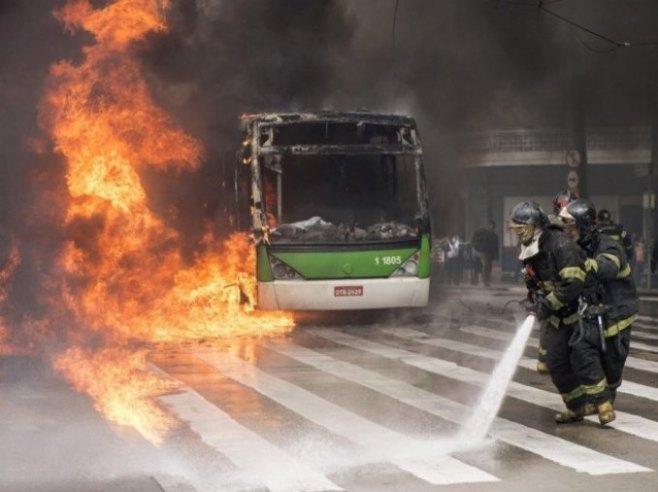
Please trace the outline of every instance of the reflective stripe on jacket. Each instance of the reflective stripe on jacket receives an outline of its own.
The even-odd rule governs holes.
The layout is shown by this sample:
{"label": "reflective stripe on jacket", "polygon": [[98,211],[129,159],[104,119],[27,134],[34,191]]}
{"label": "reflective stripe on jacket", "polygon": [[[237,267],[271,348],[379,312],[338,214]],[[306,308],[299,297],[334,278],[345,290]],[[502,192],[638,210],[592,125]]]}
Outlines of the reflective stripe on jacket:
{"label": "reflective stripe on jacket", "polygon": [[595,232],[591,242],[585,248],[588,258],[586,262],[588,277],[592,278],[595,285],[595,292],[597,297],[595,301],[610,308],[606,316],[606,336],[612,336],[631,325],[635,319],[638,311],[638,299],[630,264],[619,243],[606,235]]}

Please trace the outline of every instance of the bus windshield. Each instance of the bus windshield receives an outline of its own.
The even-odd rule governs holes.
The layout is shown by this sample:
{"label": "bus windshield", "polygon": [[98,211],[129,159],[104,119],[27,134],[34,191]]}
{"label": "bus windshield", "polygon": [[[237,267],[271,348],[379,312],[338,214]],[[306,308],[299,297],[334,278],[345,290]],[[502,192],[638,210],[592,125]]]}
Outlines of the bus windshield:
{"label": "bus windshield", "polygon": [[419,233],[417,219],[420,215],[419,180],[418,162],[414,155],[394,154],[326,155],[266,155],[261,157],[261,174],[263,181],[264,206],[270,229],[270,242],[275,243],[325,243],[371,241],[396,241],[417,237]]}

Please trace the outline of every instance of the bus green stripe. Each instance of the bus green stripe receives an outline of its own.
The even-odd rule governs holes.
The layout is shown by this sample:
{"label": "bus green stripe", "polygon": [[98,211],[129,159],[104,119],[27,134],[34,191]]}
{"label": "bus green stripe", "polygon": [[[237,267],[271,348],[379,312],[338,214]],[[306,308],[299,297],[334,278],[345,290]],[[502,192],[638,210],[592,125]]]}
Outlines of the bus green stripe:
{"label": "bus green stripe", "polygon": [[264,243],[261,243],[256,246],[257,250],[257,280],[263,282],[269,282],[274,280],[269,260],[267,249]]}
{"label": "bus green stripe", "polygon": [[306,279],[368,278],[385,278],[390,276],[396,269],[416,252],[416,248],[406,248],[402,249],[394,249],[366,251],[305,252],[278,252],[272,255],[291,267]]}
{"label": "bus green stripe", "polygon": [[423,235],[421,239],[421,243],[420,256],[418,268],[418,278],[429,278],[431,269],[431,258],[430,253],[431,249],[429,237],[428,235]]}

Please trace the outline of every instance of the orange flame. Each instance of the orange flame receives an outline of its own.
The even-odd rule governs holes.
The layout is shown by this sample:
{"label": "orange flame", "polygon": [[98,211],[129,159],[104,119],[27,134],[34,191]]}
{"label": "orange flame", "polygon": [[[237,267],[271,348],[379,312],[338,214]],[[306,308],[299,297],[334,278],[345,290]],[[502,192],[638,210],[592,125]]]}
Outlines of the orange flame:
{"label": "orange flame", "polygon": [[223,243],[209,232],[191,266],[182,258],[180,234],[167,226],[151,209],[138,170],[150,165],[160,169],[193,170],[199,167],[203,152],[200,143],[176,127],[169,116],[153,102],[138,62],[129,47],[149,33],[166,29],[163,16],[168,2],[161,0],[118,0],[102,9],[94,9],[87,0],[73,0],[55,14],[71,32],[81,28],[93,34],[96,43],[84,48],[84,58],[80,66],[64,61],[53,66],[41,113],[42,126],[51,134],[56,150],[66,158],[70,200],[65,219],[74,238],[66,245],[59,263],[64,274],[63,301],[74,314],[79,324],[102,334],[107,346],[94,352],[74,346],[56,358],[55,365],[75,386],[93,396],[97,408],[111,421],[135,427],[141,434],[157,444],[173,422],[147,399],[167,389],[163,382],[143,372],[145,352],[130,352],[127,342],[151,342],[200,337],[266,333],[287,330],[294,324],[289,313],[254,313],[255,261],[253,247],[245,234],[235,234]]}
{"label": "orange flame", "polygon": [[[157,394],[162,394],[172,389],[172,384],[145,372],[146,354],[143,350],[135,351],[125,347],[113,347],[94,351],[85,351],[78,347],[73,347],[62,354],[55,362],[55,368],[66,374],[77,389],[86,392],[94,399],[96,408],[112,421],[132,426],[151,442],[160,443],[163,436],[174,424],[171,418],[149,399]],[[126,371],[124,365],[130,367],[132,371]]]}
{"label": "orange flame", "polygon": [[4,313],[9,293],[9,287],[10,281],[21,261],[17,242],[13,241],[10,243],[8,256],[4,265],[0,265],[0,354],[7,354],[14,351],[8,341],[8,331]]}

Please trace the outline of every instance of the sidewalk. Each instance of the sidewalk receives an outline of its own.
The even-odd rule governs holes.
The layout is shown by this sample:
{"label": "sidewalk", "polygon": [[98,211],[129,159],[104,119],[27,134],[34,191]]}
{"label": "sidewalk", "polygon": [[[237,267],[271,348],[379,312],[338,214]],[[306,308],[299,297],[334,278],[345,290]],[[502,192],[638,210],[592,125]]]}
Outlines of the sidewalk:
{"label": "sidewalk", "polygon": [[[514,283],[510,281],[498,282],[493,282],[488,288],[481,284],[477,285],[471,285],[466,282],[456,285],[440,283],[434,278],[433,282],[438,282],[437,291],[456,293],[462,295],[475,294],[480,296],[486,293],[496,297],[525,298],[527,291],[526,287],[521,283]],[[638,293],[640,304],[640,315],[658,318],[658,289],[638,289]]]}

